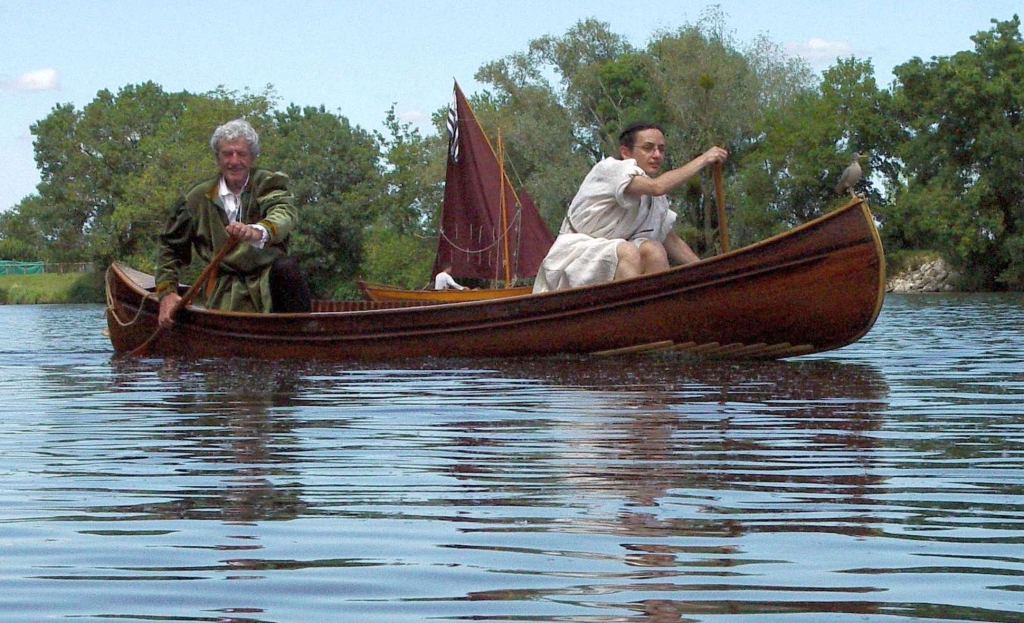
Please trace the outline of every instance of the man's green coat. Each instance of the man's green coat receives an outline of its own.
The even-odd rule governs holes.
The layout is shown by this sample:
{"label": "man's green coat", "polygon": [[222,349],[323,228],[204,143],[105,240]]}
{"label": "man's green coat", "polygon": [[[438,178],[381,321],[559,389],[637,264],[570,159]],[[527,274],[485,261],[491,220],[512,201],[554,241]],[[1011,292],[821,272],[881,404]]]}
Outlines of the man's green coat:
{"label": "man's green coat", "polygon": [[[287,240],[297,224],[297,210],[294,197],[287,187],[288,177],[282,173],[254,168],[240,197],[239,221],[249,224],[261,224],[270,235],[262,250],[246,242],[239,243],[223,260],[217,275],[200,296],[208,309],[257,312],[270,312],[272,308],[269,284],[269,269],[274,260],[287,254]],[[225,228],[228,221],[218,194],[220,176],[195,185],[174,204],[171,215],[160,238],[160,252],[155,275],[158,296],[177,290],[181,268],[191,263],[193,253],[206,265],[228,238]]]}

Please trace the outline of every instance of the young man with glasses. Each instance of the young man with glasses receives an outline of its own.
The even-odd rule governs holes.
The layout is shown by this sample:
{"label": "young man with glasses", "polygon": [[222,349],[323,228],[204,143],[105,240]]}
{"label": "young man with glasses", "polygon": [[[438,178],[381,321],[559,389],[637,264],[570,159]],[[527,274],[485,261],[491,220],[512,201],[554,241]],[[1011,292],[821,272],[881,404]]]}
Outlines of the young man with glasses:
{"label": "young man with glasses", "polygon": [[639,276],[668,269],[671,264],[681,265],[699,261],[698,257],[673,229],[678,214],[671,210],[666,195],[708,166],[726,161],[728,153],[720,147],[713,147],[683,166],[659,174],[665,155],[666,146],[663,128],[650,122],[639,122],[626,127],[619,135],[619,157],[603,159],[589,172],[569,207],[557,238],[540,267],[533,290],[537,293]]}

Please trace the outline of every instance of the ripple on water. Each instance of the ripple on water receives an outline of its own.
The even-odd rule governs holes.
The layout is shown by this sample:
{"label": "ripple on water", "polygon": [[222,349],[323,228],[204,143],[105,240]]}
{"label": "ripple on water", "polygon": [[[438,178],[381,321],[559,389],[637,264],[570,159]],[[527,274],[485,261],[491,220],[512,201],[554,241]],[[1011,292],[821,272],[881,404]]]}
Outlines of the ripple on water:
{"label": "ripple on water", "polygon": [[371,366],[293,362],[114,360],[101,335],[102,307],[0,308],[19,337],[0,347],[0,617],[11,620],[254,621],[366,620],[701,621],[1018,620],[1024,611],[1024,373],[1019,296],[889,297],[876,326],[861,342],[841,351],[781,362],[706,362],[669,358],[563,358],[504,361],[414,361]]}

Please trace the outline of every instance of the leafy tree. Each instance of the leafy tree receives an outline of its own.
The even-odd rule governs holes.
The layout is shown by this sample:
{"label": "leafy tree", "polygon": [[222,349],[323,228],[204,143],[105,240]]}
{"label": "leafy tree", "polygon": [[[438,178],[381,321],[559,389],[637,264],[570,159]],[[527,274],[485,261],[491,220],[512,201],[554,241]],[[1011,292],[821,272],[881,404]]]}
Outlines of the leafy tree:
{"label": "leafy tree", "polygon": [[37,137],[35,143],[36,159],[42,180],[38,187],[41,202],[33,202],[33,222],[40,228],[39,233],[48,246],[72,260],[84,260],[88,251],[86,234],[98,215],[97,207],[109,202],[108,198],[100,196],[93,180],[100,181],[96,173],[98,155],[91,144],[77,138],[78,128],[82,115],[69,104],[57,106],[45,120],[33,126],[32,131]]}
{"label": "leafy tree", "polygon": [[61,258],[52,255],[52,250],[42,234],[44,227],[41,225],[39,215],[44,213],[42,199],[37,195],[31,195],[23,200],[16,209],[0,213],[0,259],[9,259],[27,261],[59,262]]}
{"label": "leafy tree", "polygon": [[[643,118],[663,124],[670,147],[666,167],[678,166],[715,143],[732,152],[726,164],[730,238],[737,247],[821,215],[844,201],[832,189],[853,150],[870,154],[859,189],[876,211],[887,250],[932,249],[954,262],[978,289],[1024,289],[1024,48],[1017,16],[973,37],[974,49],[925,62],[915,58],[897,68],[891,92],[877,88],[870,62],[843,58],[816,80],[805,62],[789,57],[765,36],[743,45],[725,27],[725,15],[716,7],[706,10],[698,22],[655,34],[641,49],[597,20],[582,20],[562,35],[532,40],[526,50],[481,66],[475,77],[490,88],[468,98],[494,146],[500,133],[503,159],[512,180],[528,188],[549,227],[556,230],[584,175],[598,159],[617,152],[617,134],[626,123]],[[32,127],[41,179],[37,191],[0,217],[0,257],[65,262],[125,260],[143,269],[152,268],[157,238],[173,200],[190,185],[217,172],[207,141],[213,128],[231,118],[246,117],[260,133],[264,148],[257,165],[288,172],[302,207],[302,222],[292,244],[319,295],[354,293],[346,282],[356,276],[413,287],[423,286],[432,266],[445,163],[444,108],[433,115],[438,134],[425,136],[388,110],[385,134],[366,132],[321,107],[290,106],[279,110],[271,86],[260,92],[167,93],[152,81],[100,93],[82,109],[62,103]],[[716,228],[711,179],[697,179],[674,196],[682,233],[704,256],[714,251]]]}
{"label": "leafy tree", "polygon": [[889,220],[890,235],[906,247],[934,248],[962,269],[971,288],[1024,290],[1024,75],[1024,46],[1018,15],[1008,21],[994,21],[993,29],[973,35],[974,49],[925,62],[916,58],[896,68],[897,82],[894,94],[898,119],[905,125],[909,138],[900,154],[905,164],[906,185]]}
{"label": "leafy tree", "polygon": [[[555,232],[559,228],[566,209],[590,167],[603,156],[613,135],[617,136],[618,119],[609,118],[623,99],[617,94],[608,92],[601,80],[601,71],[616,73],[607,67],[623,55],[636,51],[624,38],[610,31],[607,24],[589,18],[578,23],[561,37],[548,36],[531,41],[528,50],[485,65],[477,72],[476,79],[494,87],[494,91],[469,99],[492,142],[499,127],[503,134],[507,167],[516,181],[527,188],[547,225]],[[553,75],[560,79],[555,85],[547,78]]]}
{"label": "leafy tree", "polygon": [[38,197],[27,199],[6,217],[3,246],[12,251],[30,248],[33,228],[46,243],[50,261],[124,260],[145,269],[152,268],[158,237],[170,206],[181,193],[195,183],[216,174],[216,162],[208,143],[212,129],[231,118],[248,118],[261,135],[262,151],[257,166],[283,169],[292,175],[292,186],[305,212],[293,246],[316,291],[330,292],[355,274],[360,262],[362,233],[373,217],[371,207],[380,191],[379,150],[374,137],[323,109],[291,107],[271,115],[274,96],[270,87],[260,94],[230,92],[220,89],[205,94],[165,93],[156,85],[148,83],[124,88],[115,96],[104,90],[80,112],[69,105],[60,106],[36,126],[36,157],[43,175]]}
{"label": "leafy tree", "polygon": [[834,187],[854,151],[870,156],[858,191],[867,194],[870,205],[881,206],[883,195],[871,182],[870,173],[875,166],[896,176],[893,157],[903,136],[899,127],[890,117],[891,99],[886,91],[879,90],[875,82],[871,63],[852,58],[839,61],[826,71],[818,88],[796,92],[786,106],[770,108],[756,128],[754,140],[736,175],[736,216],[731,223],[738,244],[749,243],[784,230],[821,215],[846,201],[835,195]]}
{"label": "leafy tree", "polygon": [[[367,280],[416,289],[426,285],[432,269],[437,240],[437,221],[442,201],[447,149],[445,139],[440,135],[425,137],[412,124],[399,122],[393,105],[387,113],[385,124],[389,134],[376,136],[384,154],[384,190],[375,203],[372,222],[367,229],[364,247],[364,260],[360,273]],[[443,129],[443,123],[438,116],[434,121]]]}
{"label": "leafy tree", "polygon": [[[633,48],[624,38],[609,31],[607,25],[590,19],[579,23],[562,37],[547,37],[531,42],[528,53],[514,55],[483,67],[476,77],[497,87],[494,101],[505,111],[497,116],[544,119],[550,136],[559,140],[544,155],[546,161],[562,167],[562,174],[547,177],[559,188],[541,195],[526,181],[549,225],[556,228],[585,171],[604,155],[617,153],[617,135],[623,126],[642,117],[663,124],[672,149],[665,166],[679,166],[714,143],[726,146],[738,160],[753,139],[755,129],[767,108],[784,105],[810,84],[811,74],[805,63],[786,58],[782,52],[760,40],[745,50],[725,32],[721,11],[712,8],[700,23],[657,35],[643,51]],[[676,206],[685,216],[684,220],[702,226],[683,233],[705,251],[712,246],[711,185],[699,181],[676,192]],[[525,155],[523,169],[540,172],[545,168],[525,140],[539,140],[537,133],[512,137],[509,153]],[[546,100],[565,111],[560,116],[536,105]],[[557,88],[546,79],[553,74],[561,78]]]}
{"label": "leafy tree", "polygon": [[[608,24],[592,19],[579,22],[561,38],[545,37],[529,43],[533,63],[540,66],[533,71],[535,76],[554,69],[561,77],[560,100],[569,114],[569,120],[573,125],[578,147],[589,153],[593,163],[615,148],[615,138],[624,118],[634,112],[638,102],[652,102],[645,80],[650,75],[649,59],[638,53],[623,36],[610,32]],[[647,107],[658,104],[639,104],[646,114]],[[546,83],[537,81],[539,87]]]}
{"label": "leafy tree", "polygon": [[207,143],[212,126],[237,116],[259,116],[270,106],[266,96],[241,97],[221,91],[202,96],[185,93],[167,93],[151,82],[123,87],[116,95],[104,89],[79,112],[70,104],[59,105],[43,120],[33,125],[35,156],[41,175],[37,196],[30,197],[13,209],[32,223],[46,245],[49,261],[73,262],[92,261],[103,264],[113,259],[129,260],[143,268],[151,267],[155,238],[171,202],[187,183],[197,180],[199,170],[215,171]]}
{"label": "leafy tree", "polygon": [[381,192],[381,173],[378,166],[379,149],[375,136],[357,127],[352,127],[346,118],[326,111],[323,107],[300,107],[292,105],[274,115],[274,132],[269,132],[266,141],[267,160],[291,176],[289,187],[294,193],[301,210],[299,227],[291,243],[291,251],[297,256],[313,289],[323,296],[332,296],[343,284],[356,276],[363,257],[363,233],[374,218],[374,206]]}
{"label": "leafy tree", "polygon": [[145,136],[151,135],[158,124],[179,114],[183,104],[182,98],[165,94],[160,87],[152,83],[124,87],[115,95],[107,90],[100,91],[92,102],[78,112],[70,105],[58,105],[47,118],[32,126],[36,156],[42,179],[38,189],[42,202],[38,220],[43,236],[66,255],[66,261],[104,260],[125,251],[122,240],[109,221],[132,179],[146,167],[147,156],[139,147]]}
{"label": "leafy tree", "polygon": [[426,137],[412,124],[399,121],[393,105],[387,112],[384,124],[388,131],[387,135],[376,134],[384,155],[387,192],[377,204],[375,214],[377,221],[374,226],[393,229],[400,235],[436,236],[437,219],[443,196],[447,149],[447,139],[444,133],[444,118],[447,112],[447,108],[437,112],[432,120],[439,134]]}

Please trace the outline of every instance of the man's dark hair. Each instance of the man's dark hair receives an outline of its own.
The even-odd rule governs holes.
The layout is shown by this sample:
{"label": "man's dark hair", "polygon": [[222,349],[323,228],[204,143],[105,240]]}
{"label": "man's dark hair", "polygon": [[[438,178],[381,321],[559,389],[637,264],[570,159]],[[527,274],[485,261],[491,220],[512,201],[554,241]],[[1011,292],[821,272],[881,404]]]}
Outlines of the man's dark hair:
{"label": "man's dark hair", "polygon": [[660,130],[664,135],[664,129],[656,123],[645,121],[638,121],[630,124],[623,129],[619,135],[619,140],[620,146],[632,149],[635,145],[638,133],[644,130],[653,129]]}

